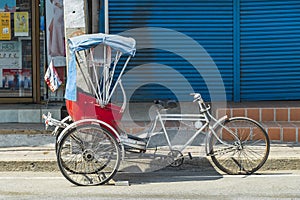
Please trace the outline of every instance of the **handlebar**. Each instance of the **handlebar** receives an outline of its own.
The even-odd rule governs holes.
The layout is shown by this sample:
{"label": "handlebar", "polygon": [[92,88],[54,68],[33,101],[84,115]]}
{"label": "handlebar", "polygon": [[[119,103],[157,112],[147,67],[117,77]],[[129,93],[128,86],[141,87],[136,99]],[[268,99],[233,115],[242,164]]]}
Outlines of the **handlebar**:
{"label": "handlebar", "polygon": [[203,102],[203,100],[200,94],[198,93],[190,93],[190,95],[194,97],[193,103],[194,102],[199,101]]}
{"label": "handlebar", "polygon": [[204,112],[210,110],[210,105],[206,105],[204,102],[204,101],[201,96],[201,94],[197,93],[190,93],[190,95],[194,97],[194,98],[193,102],[197,102],[198,100],[200,108],[200,112]]}
{"label": "handlebar", "polygon": [[45,121],[46,131],[49,125],[50,126],[56,126],[56,127],[58,126],[64,128],[68,125],[60,121],[53,118],[52,117],[51,113],[49,111],[47,115],[43,114],[42,117]]}

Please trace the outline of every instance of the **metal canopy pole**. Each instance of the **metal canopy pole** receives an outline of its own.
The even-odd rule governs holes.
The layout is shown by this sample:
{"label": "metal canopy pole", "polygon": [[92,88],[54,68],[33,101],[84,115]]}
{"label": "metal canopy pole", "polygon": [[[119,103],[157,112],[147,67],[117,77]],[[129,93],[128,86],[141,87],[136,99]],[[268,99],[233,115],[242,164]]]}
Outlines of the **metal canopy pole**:
{"label": "metal canopy pole", "polygon": [[105,15],[104,19],[105,17],[105,34],[109,34],[109,11],[108,7],[109,9],[109,4],[108,0],[104,0]]}
{"label": "metal canopy pole", "polygon": [[[108,47],[104,46],[104,50],[103,51],[104,55],[103,56],[104,60],[103,77],[103,89],[102,87],[103,98],[104,102],[106,102],[108,98],[108,95],[109,91],[107,91],[107,86],[109,75],[109,71],[110,65],[109,67],[110,62],[107,63],[107,48]],[[108,34],[109,32],[109,19],[108,0],[104,0],[104,16],[105,30],[105,34]]]}

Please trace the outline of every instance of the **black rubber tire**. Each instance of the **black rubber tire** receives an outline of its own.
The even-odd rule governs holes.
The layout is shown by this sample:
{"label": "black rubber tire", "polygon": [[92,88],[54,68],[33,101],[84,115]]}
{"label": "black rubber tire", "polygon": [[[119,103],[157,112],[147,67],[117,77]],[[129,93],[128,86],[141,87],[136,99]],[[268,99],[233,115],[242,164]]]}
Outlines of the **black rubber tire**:
{"label": "black rubber tire", "polygon": [[[267,159],[269,154],[270,148],[270,143],[268,135],[264,128],[260,124],[254,120],[244,117],[236,117],[225,121],[224,126],[219,126],[215,129],[215,133],[226,143],[230,145],[230,146],[222,144],[212,133],[209,144],[210,144],[210,152],[211,158],[213,162],[219,169],[228,174],[236,175],[237,174],[252,174],[263,166]],[[230,134],[228,130],[235,133],[236,137]]]}

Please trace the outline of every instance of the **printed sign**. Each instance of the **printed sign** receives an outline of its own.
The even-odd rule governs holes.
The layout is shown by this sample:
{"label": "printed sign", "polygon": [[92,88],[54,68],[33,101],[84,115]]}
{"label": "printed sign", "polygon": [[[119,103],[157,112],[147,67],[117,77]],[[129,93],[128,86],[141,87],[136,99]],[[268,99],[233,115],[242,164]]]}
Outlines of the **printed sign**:
{"label": "printed sign", "polygon": [[0,69],[19,68],[21,68],[21,42],[17,41],[3,41],[1,42],[0,43]]}
{"label": "printed sign", "polygon": [[15,12],[16,10],[16,0],[1,0],[0,3],[0,12]]}
{"label": "printed sign", "polygon": [[[2,77],[4,81],[0,82],[0,87],[4,87],[4,84],[8,85],[8,79],[9,81],[12,77],[12,75],[8,75],[8,73],[10,73],[9,69],[15,69],[13,70],[20,69],[21,69],[21,47],[20,42],[16,41],[3,41],[1,42],[0,43],[0,78]],[[7,75],[3,75],[3,72],[7,73],[5,74]]]}
{"label": "printed sign", "polygon": [[28,12],[15,12],[14,15],[14,31],[15,36],[29,36],[29,27]]}
{"label": "printed sign", "polygon": [[10,13],[8,12],[0,12],[0,40],[11,40],[11,20]]}
{"label": "printed sign", "polygon": [[8,88],[12,90],[17,90],[20,88],[29,89],[32,87],[31,78],[31,73],[30,69],[3,69],[2,72],[2,88]]}

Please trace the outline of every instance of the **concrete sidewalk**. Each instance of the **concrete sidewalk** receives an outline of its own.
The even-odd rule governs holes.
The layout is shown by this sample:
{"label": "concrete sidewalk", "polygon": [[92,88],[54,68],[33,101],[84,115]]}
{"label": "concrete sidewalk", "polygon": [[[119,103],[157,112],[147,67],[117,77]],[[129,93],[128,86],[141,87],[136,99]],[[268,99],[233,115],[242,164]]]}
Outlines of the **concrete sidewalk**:
{"label": "concrete sidewalk", "polygon": [[[0,171],[58,171],[58,169],[55,152],[55,136],[50,135],[51,131],[45,131],[43,124],[0,124]],[[300,170],[300,145],[292,143],[288,144],[289,143],[271,143],[271,148],[268,160],[267,161],[261,170]],[[201,163],[197,158],[190,160],[188,156],[183,166],[199,168],[198,164]]]}
{"label": "concrete sidewalk", "polygon": [[[56,157],[54,148],[54,144],[50,144],[46,146],[26,147],[12,147],[0,148],[0,171],[58,171]],[[300,147],[298,146],[287,145],[279,144],[272,144],[270,153],[267,161],[261,170],[300,170]],[[197,164],[200,160],[194,157],[191,161],[187,156],[185,164],[189,167],[193,166],[198,169]]]}

